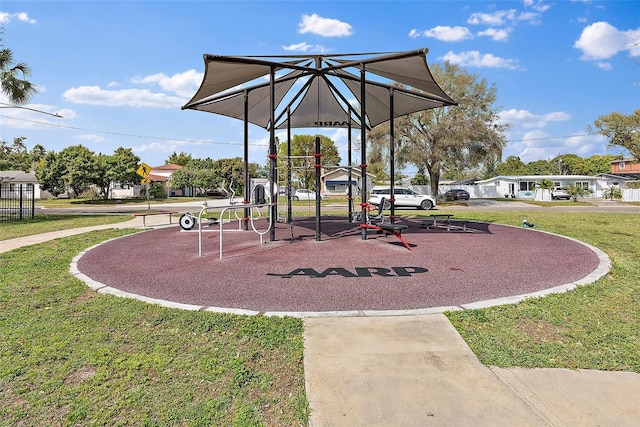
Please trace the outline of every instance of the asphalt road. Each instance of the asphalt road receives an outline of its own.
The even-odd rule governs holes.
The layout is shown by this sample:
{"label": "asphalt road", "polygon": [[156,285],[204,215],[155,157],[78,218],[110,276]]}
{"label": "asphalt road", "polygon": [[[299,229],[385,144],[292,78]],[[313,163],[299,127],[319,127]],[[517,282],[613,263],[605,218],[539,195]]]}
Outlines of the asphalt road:
{"label": "asphalt road", "polygon": [[[444,206],[438,206],[434,210],[445,211],[485,210],[516,211],[530,211],[549,210],[569,212],[600,212],[623,213],[640,213],[640,206],[620,202],[601,199],[588,199],[589,205],[578,204],[574,206],[558,203],[558,206],[542,207],[521,201],[480,199],[473,199],[463,202],[459,202]],[[36,203],[36,212],[50,213],[109,214],[123,214],[147,211],[148,207],[147,203],[134,205],[129,204],[102,206],[90,206],[84,205],[76,207],[54,208],[43,208]],[[164,210],[182,213],[190,212],[197,214],[202,207],[205,200],[210,207],[220,207],[229,205],[228,199],[204,199],[200,201],[194,201],[174,203],[162,203],[150,205],[152,211]],[[342,200],[335,203],[325,202],[322,207],[322,211],[327,213],[339,211],[346,211],[347,205]],[[315,202],[311,201],[307,204],[301,201],[293,207],[295,211],[308,211],[313,216],[315,212]],[[409,209],[402,209],[402,213],[409,214],[415,210]],[[280,206],[280,211],[285,210],[286,206]],[[354,209],[359,210],[358,202]]]}

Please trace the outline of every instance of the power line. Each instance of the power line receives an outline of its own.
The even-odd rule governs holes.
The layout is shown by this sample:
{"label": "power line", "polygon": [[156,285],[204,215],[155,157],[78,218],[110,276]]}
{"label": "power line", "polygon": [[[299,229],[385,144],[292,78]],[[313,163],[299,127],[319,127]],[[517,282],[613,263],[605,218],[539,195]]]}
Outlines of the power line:
{"label": "power line", "polygon": [[[133,134],[111,131],[107,131],[83,128],[53,123],[14,117],[0,114],[1,117],[18,120],[31,123],[79,131],[100,133],[135,138],[182,142],[197,143],[221,145],[233,145],[242,146],[244,143],[234,142],[227,142],[200,140],[179,138],[173,138]],[[573,134],[575,135],[559,136],[555,136],[514,140],[509,140],[508,143],[545,140],[562,139],[576,137],[588,136],[591,134]],[[256,146],[268,146],[268,144],[253,143],[249,143],[249,145]]]}
{"label": "power line", "polygon": [[[141,135],[132,134],[120,132],[89,129],[53,123],[8,116],[0,114],[0,117],[8,118],[36,124],[60,128],[88,132],[100,133],[134,138],[181,142],[223,145],[231,145],[242,146],[244,143],[200,140],[193,139],[175,138]],[[268,146],[268,144],[253,143],[249,143],[249,145],[256,146]]]}

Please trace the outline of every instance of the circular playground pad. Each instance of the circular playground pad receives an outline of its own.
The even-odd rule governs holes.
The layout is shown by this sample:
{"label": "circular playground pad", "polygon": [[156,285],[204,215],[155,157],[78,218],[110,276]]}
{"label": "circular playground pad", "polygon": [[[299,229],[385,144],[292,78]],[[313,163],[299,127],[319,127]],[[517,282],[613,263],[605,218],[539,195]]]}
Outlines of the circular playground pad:
{"label": "circular playground pad", "polygon": [[[218,225],[185,231],[176,226],[155,229],[112,240],[89,249],[75,259],[73,267],[90,286],[97,290],[188,308],[254,313],[274,313],[299,316],[328,315],[356,315],[442,311],[448,309],[479,307],[517,301],[523,298],[567,289],[594,281],[608,271],[608,258],[599,250],[572,239],[530,229],[475,222],[433,226],[429,220],[404,219],[398,223],[408,226],[400,232],[408,247],[395,235],[369,230],[365,241],[359,227],[343,218],[322,217],[321,241],[316,240],[316,224],[313,218],[295,219],[293,224],[275,223],[275,241],[269,241],[269,232],[260,245],[260,236],[251,230],[239,232],[237,223],[224,224],[222,258],[220,258],[220,234]],[[264,220],[255,223],[258,231],[267,229],[268,223]]]}

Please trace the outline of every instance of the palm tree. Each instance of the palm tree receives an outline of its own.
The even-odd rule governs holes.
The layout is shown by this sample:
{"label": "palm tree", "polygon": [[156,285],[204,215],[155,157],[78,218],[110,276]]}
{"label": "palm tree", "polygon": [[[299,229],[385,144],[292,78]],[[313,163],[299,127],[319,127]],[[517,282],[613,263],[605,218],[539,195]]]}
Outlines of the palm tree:
{"label": "palm tree", "polygon": [[30,75],[31,71],[30,67],[26,64],[22,62],[15,63],[13,57],[13,53],[10,49],[6,48],[2,45],[2,37],[1,39],[2,30],[0,30],[0,87],[3,94],[15,105],[23,105],[28,104],[32,95],[36,92],[36,86],[24,78]]}
{"label": "palm tree", "polygon": [[[543,179],[538,183],[536,185],[536,189],[537,189],[541,190],[542,194],[541,200],[551,200],[551,191],[554,187],[554,185],[553,181],[547,179]],[[544,196],[546,195],[547,197]]]}

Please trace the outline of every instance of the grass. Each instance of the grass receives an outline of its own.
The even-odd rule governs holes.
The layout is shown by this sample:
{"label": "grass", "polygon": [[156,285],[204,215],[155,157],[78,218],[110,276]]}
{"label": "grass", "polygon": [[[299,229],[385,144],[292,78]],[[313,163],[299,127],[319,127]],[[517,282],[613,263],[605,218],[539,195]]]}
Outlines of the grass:
{"label": "grass", "polygon": [[[640,249],[640,231],[637,214],[550,212],[546,210],[540,212],[482,212],[471,211],[456,215],[473,219],[520,226],[523,216],[542,229],[575,238],[597,247],[609,255],[612,262],[611,273],[593,284],[579,287],[573,291],[525,301],[519,304],[502,306],[479,310],[448,312],[447,316],[483,364],[504,367],[541,367],[632,371],[640,373]],[[544,275],[544,265],[540,272]]]}
{"label": "grass", "polygon": [[62,214],[44,214],[38,213],[34,219],[7,222],[0,224],[0,241],[37,234],[73,228],[98,225],[117,223],[132,219],[132,216],[116,215],[84,215]]}
{"label": "grass", "polygon": [[[68,199],[63,198],[59,199],[39,199],[36,206],[48,208],[64,208],[88,206],[110,206],[133,205],[147,205],[147,198],[141,198],[109,199],[106,200],[100,199],[92,199],[82,198]],[[149,205],[157,204],[178,203],[194,201],[203,201],[209,199],[202,197],[169,197],[164,199],[149,199]]]}
{"label": "grass", "polygon": [[[291,426],[308,424],[308,409],[304,389],[302,321],[294,319],[251,317],[170,309],[96,293],[68,273],[70,259],[84,249],[106,239],[133,232],[129,230],[108,230],[57,240],[0,254],[0,425],[160,425]],[[505,367],[553,367],[629,371],[640,372],[640,232],[637,214],[556,212],[547,209],[526,212],[526,218],[541,229],[576,238],[604,250],[612,260],[612,272],[595,283],[566,292],[507,306],[445,313],[449,319],[484,364]],[[456,217],[520,226],[524,212],[456,210]],[[407,214],[428,215],[411,209]]]}
{"label": "grass", "polygon": [[298,319],[232,315],[167,309],[137,301],[98,294],[68,273],[70,259],[84,249],[104,240],[131,232],[131,230],[107,230],[53,241],[0,254],[0,421],[0,425],[160,425],[291,426],[307,424],[307,406],[304,392],[302,322]]}

